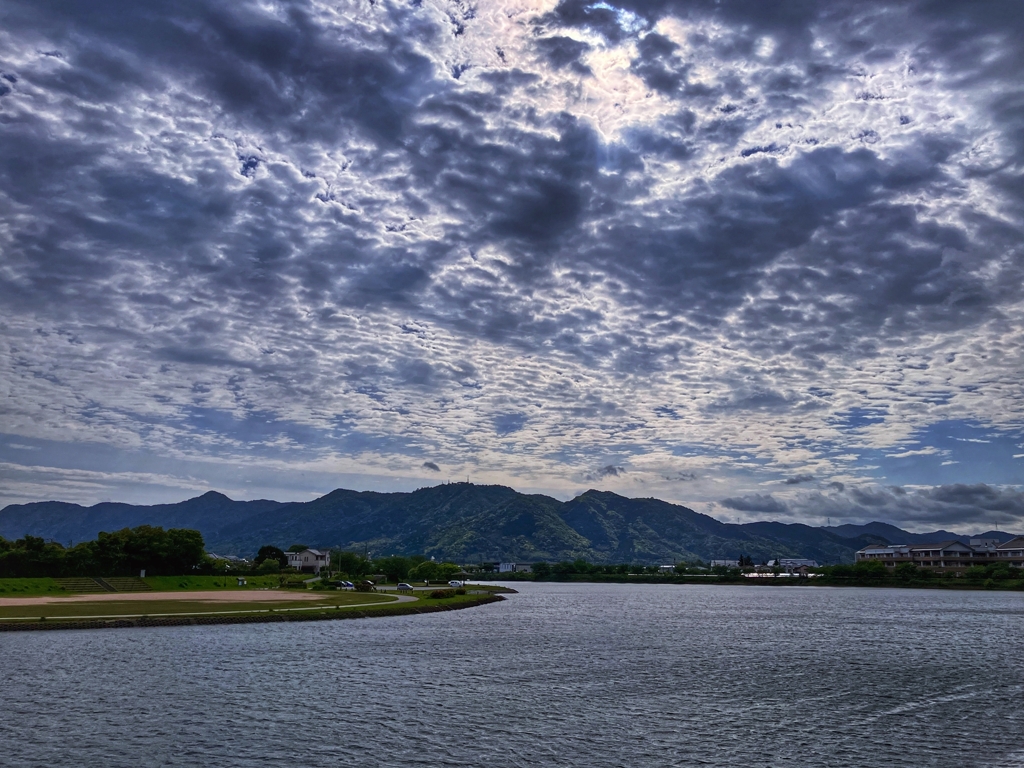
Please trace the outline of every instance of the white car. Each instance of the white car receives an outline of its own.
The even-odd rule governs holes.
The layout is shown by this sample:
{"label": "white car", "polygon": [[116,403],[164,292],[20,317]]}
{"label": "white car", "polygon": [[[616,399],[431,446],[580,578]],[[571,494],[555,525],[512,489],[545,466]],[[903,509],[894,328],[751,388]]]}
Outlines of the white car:
{"label": "white car", "polygon": [[463,583],[459,581],[455,580],[449,581],[449,583],[450,588],[451,587],[458,588],[463,587]]}

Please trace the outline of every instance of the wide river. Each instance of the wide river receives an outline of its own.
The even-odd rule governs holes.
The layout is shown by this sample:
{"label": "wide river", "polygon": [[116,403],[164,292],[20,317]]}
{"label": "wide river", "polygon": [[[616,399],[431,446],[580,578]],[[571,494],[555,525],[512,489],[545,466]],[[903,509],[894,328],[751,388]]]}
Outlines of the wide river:
{"label": "wide river", "polygon": [[909,590],[706,586],[527,584],[503,603],[448,614],[307,623],[0,634],[0,766],[400,766],[498,768],[509,766],[1024,766],[1024,594]]}

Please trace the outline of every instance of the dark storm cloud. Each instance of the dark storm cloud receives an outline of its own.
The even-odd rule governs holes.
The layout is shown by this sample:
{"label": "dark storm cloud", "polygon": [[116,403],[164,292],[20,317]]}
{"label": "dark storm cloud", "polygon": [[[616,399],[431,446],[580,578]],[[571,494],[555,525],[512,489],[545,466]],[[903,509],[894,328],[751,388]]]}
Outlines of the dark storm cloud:
{"label": "dark storm cloud", "polygon": [[721,499],[720,504],[725,507],[743,512],[750,512],[769,515],[784,514],[788,512],[786,505],[773,497],[772,495],[754,494],[742,497]]}
{"label": "dark storm cloud", "polygon": [[676,55],[679,46],[664,36],[653,32],[644,36],[638,43],[638,56],[632,63],[633,70],[645,83],[648,87],[666,94],[672,94],[686,84],[687,65],[681,62]]}
{"label": "dark storm cloud", "polygon": [[909,489],[897,486],[874,486],[840,489],[827,495],[815,492],[800,494],[786,500],[758,494],[719,502],[724,506],[744,512],[774,514],[784,519],[829,518],[854,523],[887,522],[912,530],[926,530],[947,527],[968,532],[996,528],[1012,531],[1024,529],[1024,492],[1016,488],[1003,488],[982,484],[954,484],[923,488]]}
{"label": "dark storm cloud", "polygon": [[[62,54],[72,66],[44,78],[36,78],[39,85],[100,101],[115,101],[134,87],[159,87],[162,77],[181,79],[246,125],[287,132],[293,139],[337,139],[339,131],[354,123],[374,139],[390,143],[398,139],[404,122],[433,74],[428,60],[411,52],[408,40],[384,33],[379,41],[389,46],[387,53],[366,48],[364,40],[341,40],[314,17],[312,4],[302,1],[281,3],[281,13],[275,17],[251,3],[189,2],[155,2],[137,7],[99,1],[86,8],[74,2],[7,3],[8,24],[46,35],[61,46]],[[412,37],[432,33],[427,27],[407,28]]]}
{"label": "dark storm cloud", "polygon": [[434,472],[439,472],[441,471],[438,465],[431,461],[426,461],[421,466],[422,468],[430,470]]}
{"label": "dark storm cloud", "polygon": [[536,45],[538,49],[551,65],[559,68],[568,67],[581,75],[592,74],[590,68],[580,61],[581,56],[589,50],[590,46],[583,42],[562,36],[538,39]]}
{"label": "dark storm cloud", "polygon": [[813,481],[814,480],[814,476],[810,474],[799,474],[785,479],[785,484],[790,485],[795,485]]}
{"label": "dark storm cloud", "polygon": [[620,477],[625,474],[626,471],[624,467],[611,464],[604,466],[593,472],[586,474],[584,479],[588,481],[597,481]]}

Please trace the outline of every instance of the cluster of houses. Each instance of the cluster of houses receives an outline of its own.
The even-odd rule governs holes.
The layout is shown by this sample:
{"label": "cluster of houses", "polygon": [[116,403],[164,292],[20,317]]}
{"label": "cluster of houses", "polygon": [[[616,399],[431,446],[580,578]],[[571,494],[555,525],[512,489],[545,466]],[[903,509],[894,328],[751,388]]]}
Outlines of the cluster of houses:
{"label": "cluster of houses", "polygon": [[870,545],[858,551],[855,556],[857,562],[868,561],[880,561],[890,568],[907,563],[931,570],[957,572],[962,571],[972,566],[1005,563],[1014,568],[1024,568],[1024,537],[1016,537],[1002,544],[996,539],[972,538],[967,545],[957,540],[911,545],[900,544],[880,545]]}
{"label": "cluster of houses", "polygon": [[[906,563],[933,570],[958,572],[975,565],[987,565],[1004,562],[1014,568],[1024,568],[1024,535],[1003,543],[996,539],[972,538],[968,544],[955,540],[926,544],[907,545],[903,544],[870,545],[858,551],[855,556],[856,561],[880,561],[890,568]],[[805,576],[820,566],[816,561],[804,558],[780,558],[755,566],[749,575],[778,575]],[[287,553],[288,565],[301,572],[317,574],[330,565],[330,552],[308,548],[301,551]],[[532,573],[532,563],[502,562],[495,565],[497,573]],[[741,568],[740,560],[715,559],[710,561],[710,567]],[[675,565],[659,566],[659,572],[674,573]],[[243,562],[239,557],[227,556],[221,559]]]}

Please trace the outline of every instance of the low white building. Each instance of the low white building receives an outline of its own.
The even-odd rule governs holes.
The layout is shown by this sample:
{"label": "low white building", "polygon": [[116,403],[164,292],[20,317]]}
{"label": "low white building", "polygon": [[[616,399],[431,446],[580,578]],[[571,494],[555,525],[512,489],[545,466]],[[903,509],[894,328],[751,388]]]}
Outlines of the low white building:
{"label": "low white building", "polygon": [[310,572],[315,574],[319,574],[322,568],[328,568],[330,561],[330,553],[308,548],[299,552],[291,552],[287,553],[288,565],[302,572]]}
{"label": "low white building", "polygon": [[890,569],[907,562],[924,568],[948,571],[961,571],[975,565],[988,565],[1004,562],[1011,567],[1024,567],[1024,537],[1016,537],[1000,545],[996,539],[973,538],[969,545],[957,540],[912,545],[900,544],[884,545],[880,544],[870,545],[858,551],[855,556],[857,562],[878,560]]}
{"label": "low white building", "polygon": [[498,573],[532,573],[532,564],[526,563],[503,562],[498,564]]}
{"label": "low white building", "polygon": [[720,566],[730,568],[740,568],[739,559],[714,559],[710,561],[710,567],[714,568]]}

